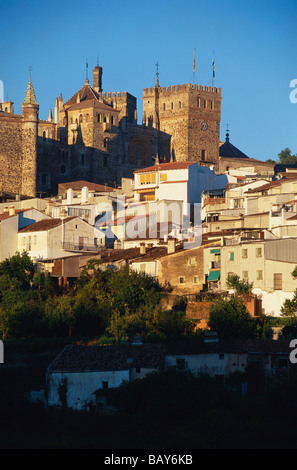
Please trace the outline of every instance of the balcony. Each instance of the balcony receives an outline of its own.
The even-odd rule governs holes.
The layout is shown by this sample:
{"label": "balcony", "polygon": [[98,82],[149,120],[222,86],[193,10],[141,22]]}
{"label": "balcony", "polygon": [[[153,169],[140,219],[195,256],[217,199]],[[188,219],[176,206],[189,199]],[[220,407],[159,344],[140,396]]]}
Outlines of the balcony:
{"label": "balcony", "polygon": [[219,261],[215,262],[211,262],[210,269],[220,269],[221,267],[221,262]]}
{"label": "balcony", "polygon": [[89,245],[81,244],[77,243],[77,244],[66,242],[65,241],[62,245],[62,249],[69,252],[73,252],[88,253],[88,252],[97,253],[100,251],[100,247],[97,245]]}

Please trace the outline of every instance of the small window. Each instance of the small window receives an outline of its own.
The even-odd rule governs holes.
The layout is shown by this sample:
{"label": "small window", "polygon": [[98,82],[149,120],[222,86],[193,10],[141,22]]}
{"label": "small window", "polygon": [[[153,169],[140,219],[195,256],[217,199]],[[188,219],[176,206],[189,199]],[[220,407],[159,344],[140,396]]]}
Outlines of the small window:
{"label": "small window", "polygon": [[247,281],[248,279],[248,271],[243,271],[242,276],[243,280]]}
{"label": "small window", "polygon": [[263,271],[262,270],[258,270],[257,273],[257,280],[263,280]]}
{"label": "small window", "polygon": [[66,174],[67,169],[65,165],[63,163],[60,167],[60,172],[62,175]]}
{"label": "small window", "polygon": [[174,105],[173,107],[173,102],[171,102],[171,107],[172,111],[173,109]]}
{"label": "small window", "polygon": [[178,369],[185,369],[186,363],[185,359],[183,358],[177,358],[176,361],[176,365]]}
{"label": "small window", "polygon": [[194,285],[195,284],[198,284],[198,278],[196,275],[193,280]]}
{"label": "small window", "polygon": [[83,118],[82,113],[79,117],[79,123],[82,123],[83,122]]}
{"label": "small window", "polygon": [[179,101],[179,108],[183,107],[182,106],[181,101]]}
{"label": "small window", "polygon": [[162,173],[160,176],[160,181],[162,182],[167,181],[167,174],[166,173]]}
{"label": "small window", "polygon": [[200,108],[201,106],[201,101],[199,97],[197,100],[197,107]]}
{"label": "small window", "polygon": [[206,161],[206,150],[201,150],[201,159],[202,161]]}
{"label": "small window", "polygon": [[274,290],[282,290],[282,273],[274,273]]}
{"label": "small window", "polygon": [[43,140],[45,143],[46,139],[46,131],[43,131]]}
{"label": "small window", "polygon": [[184,277],[180,277],[179,280],[179,284],[184,284],[185,282],[185,278]]}
{"label": "small window", "polygon": [[196,259],[195,257],[191,257],[190,259],[189,257],[188,264],[190,266],[196,266]]}
{"label": "small window", "polygon": [[204,100],[204,109],[208,108],[207,107],[207,100]]}
{"label": "small window", "polygon": [[242,258],[244,259],[248,258],[248,249],[242,249]]}
{"label": "small window", "polygon": [[262,248],[256,248],[256,257],[262,257]]}
{"label": "small window", "polygon": [[230,256],[229,259],[230,261],[234,261],[234,252],[230,252]]}
{"label": "small window", "polygon": [[163,110],[166,110],[166,105],[167,104],[163,103]]}

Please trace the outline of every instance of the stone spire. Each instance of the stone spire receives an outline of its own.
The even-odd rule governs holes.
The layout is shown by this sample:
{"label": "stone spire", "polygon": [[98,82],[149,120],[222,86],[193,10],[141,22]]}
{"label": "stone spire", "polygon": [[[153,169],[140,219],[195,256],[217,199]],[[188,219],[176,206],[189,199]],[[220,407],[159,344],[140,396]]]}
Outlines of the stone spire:
{"label": "stone spire", "polygon": [[156,75],[156,82],[155,87],[159,88],[160,87],[159,82],[159,71],[158,73],[159,66],[158,61],[156,65],[157,70]]}
{"label": "stone spire", "polygon": [[49,112],[48,118],[48,122],[52,122],[51,123],[53,122],[53,118],[52,109],[50,109]]}
{"label": "stone spire", "polygon": [[25,100],[24,99],[24,104],[32,104],[36,105],[39,103],[37,103],[35,94],[32,83],[31,78],[30,78],[26,93]]}

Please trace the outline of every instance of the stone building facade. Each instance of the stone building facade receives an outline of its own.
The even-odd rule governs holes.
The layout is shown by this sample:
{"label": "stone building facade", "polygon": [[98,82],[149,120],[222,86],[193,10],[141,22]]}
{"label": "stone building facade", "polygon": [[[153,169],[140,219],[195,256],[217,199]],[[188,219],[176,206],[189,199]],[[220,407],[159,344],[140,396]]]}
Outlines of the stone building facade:
{"label": "stone building facade", "polygon": [[[158,74],[155,87],[143,89],[143,117],[141,126],[137,122],[137,99],[128,92],[103,92],[102,85],[103,68],[98,65],[93,69],[93,85],[87,78],[81,88],[64,103],[62,94],[56,99],[54,117],[50,109],[48,120],[41,120],[38,116],[39,108],[30,79],[21,115],[14,114],[12,102],[0,103],[0,192],[32,196],[38,195],[49,196],[57,193],[59,183],[81,180],[112,186],[121,183],[122,178],[132,178],[135,170],[157,164],[171,161],[196,162],[200,165],[208,166],[218,172],[230,165],[229,160],[224,167],[225,155],[220,155],[221,88],[187,84],[160,88]],[[249,166],[249,157],[240,159],[240,165]]]}
{"label": "stone building facade", "polygon": [[[161,132],[159,143],[159,155],[162,162],[171,159],[175,161],[189,161],[198,162],[203,165],[214,164],[218,169],[219,155],[221,108],[221,89],[219,88],[188,84],[169,87],[160,87],[158,77],[154,88],[144,88],[143,93],[143,125],[151,126]],[[165,135],[170,135],[170,155],[166,154],[167,147],[163,145]]]}

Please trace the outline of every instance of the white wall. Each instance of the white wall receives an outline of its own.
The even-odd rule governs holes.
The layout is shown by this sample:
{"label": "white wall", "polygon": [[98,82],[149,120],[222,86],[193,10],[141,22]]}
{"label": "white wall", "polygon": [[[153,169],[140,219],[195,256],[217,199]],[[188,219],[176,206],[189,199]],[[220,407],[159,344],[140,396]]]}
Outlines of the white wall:
{"label": "white wall", "polygon": [[50,374],[49,373],[47,387],[48,387],[47,406],[61,406],[61,403],[58,392],[60,384],[65,380],[67,381],[67,406],[73,409],[80,410],[85,409],[88,403],[96,404],[96,399],[94,392],[102,388],[102,381],[108,381],[108,388],[112,388],[119,387],[123,381],[129,381],[129,373],[128,369],[123,371],[81,372],[73,373],[75,372],[54,372]]}
{"label": "white wall", "polygon": [[175,355],[165,356],[165,369],[177,366],[177,359],[185,359],[185,367],[193,373],[206,373],[211,376],[220,375],[227,375],[236,371],[244,372],[247,362],[246,354],[236,354],[224,353],[223,359],[220,359],[218,353],[207,353],[209,354]]}

